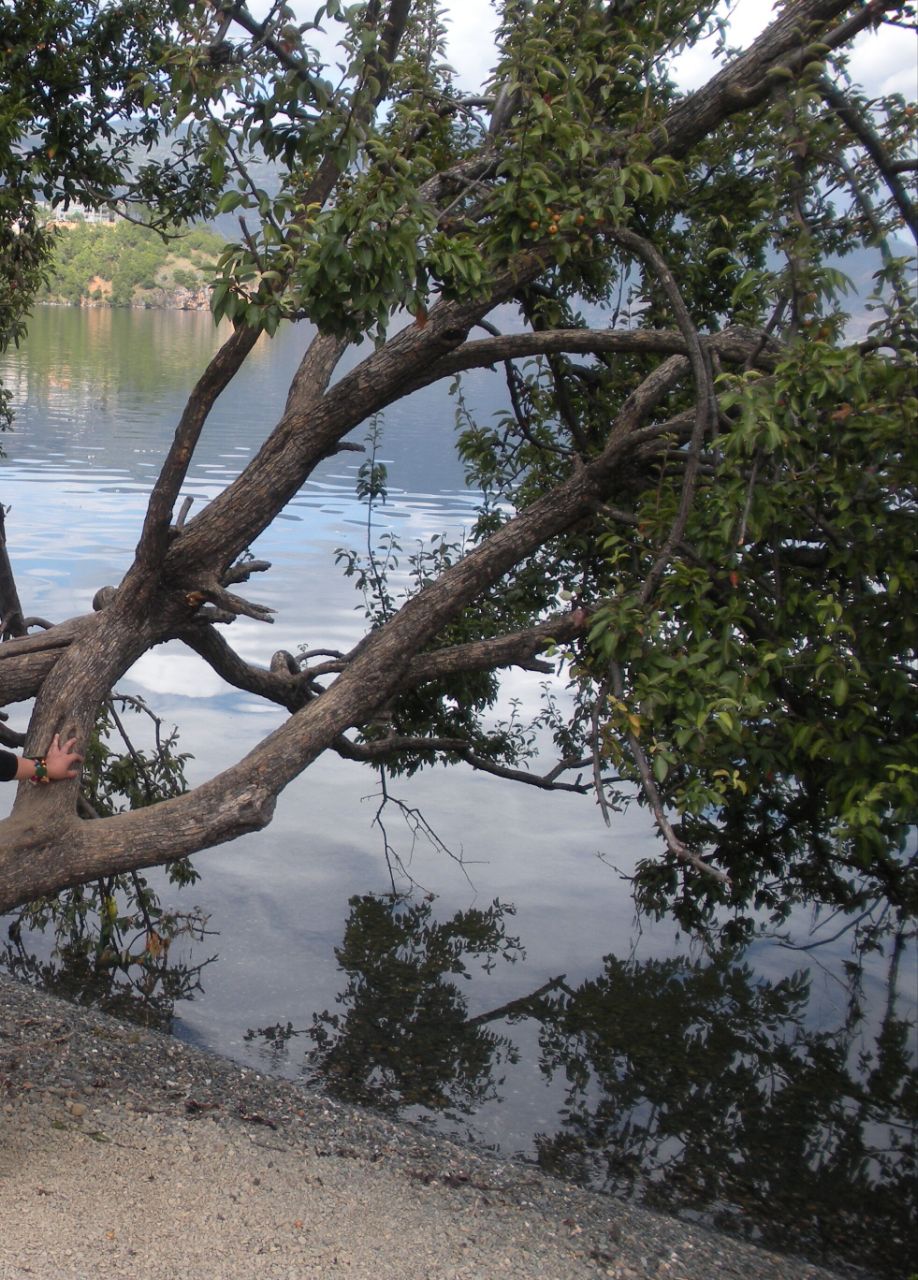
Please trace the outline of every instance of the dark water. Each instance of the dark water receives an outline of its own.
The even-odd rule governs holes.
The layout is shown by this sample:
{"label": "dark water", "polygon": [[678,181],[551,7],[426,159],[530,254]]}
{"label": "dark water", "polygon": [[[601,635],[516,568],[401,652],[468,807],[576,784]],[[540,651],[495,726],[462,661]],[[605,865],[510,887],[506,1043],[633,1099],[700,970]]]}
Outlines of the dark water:
{"label": "dark water", "polygon": [[[269,831],[195,857],[200,883],[181,892],[155,876],[165,902],[208,912],[210,935],[192,945],[177,939],[168,958],[176,990],[159,993],[175,1034],[264,1070],[305,1078],[346,1097],[539,1162],[562,1175],[707,1220],[782,1248],[851,1259],[904,1276],[914,1209],[914,950],[889,948],[852,976],[843,942],[802,953],[765,939],[744,956],[706,956],[666,926],[636,921],[624,875],[653,845],[646,817],[633,809],[607,831],[589,799],[512,787],[470,772],[434,770],[392,788],[395,797],[432,824],[436,839],[390,803],[384,815],[388,838],[406,873],[396,873],[396,897],[375,815],[380,785],[374,773],[324,758],[284,793]],[[0,500],[6,506],[9,547],[25,611],[58,620],[87,610],[97,587],[118,580],[129,562],[146,498],[189,386],[216,342],[209,318],[198,314],[41,309],[25,348],[2,359],[2,375],[15,394],[18,431],[1,439]],[[366,512],[353,495],[360,456],[346,452],[326,462],[252,551],[276,566],[252,584],[251,595],[279,611],[273,627],[242,619],[229,637],[245,658],[265,664],[277,648],[346,648],[360,632],[361,602],[334,564],[335,548],[366,544]],[[436,532],[458,537],[475,506],[452,450],[454,407],[444,389],[429,389],[387,413],[380,451],[390,470],[389,500],[378,518],[396,533],[405,554]],[[141,696],[180,734],[192,785],[229,763],[278,723],[278,712],[224,686],[193,654],[171,644],[146,655],[119,688]],[[185,490],[199,505],[236,474],[270,429],[308,335],[291,330],[263,344],[208,426]],[[502,378],[482,371],[464,382],[470,408],[485,416],[502,404]],[[504,685],[525,712],[538,705],[539,677],[516,673]],[[25,939],[46,978],[62,968],[46,936]],[[797,940],[809,943],[809,920],[799,919]]]}

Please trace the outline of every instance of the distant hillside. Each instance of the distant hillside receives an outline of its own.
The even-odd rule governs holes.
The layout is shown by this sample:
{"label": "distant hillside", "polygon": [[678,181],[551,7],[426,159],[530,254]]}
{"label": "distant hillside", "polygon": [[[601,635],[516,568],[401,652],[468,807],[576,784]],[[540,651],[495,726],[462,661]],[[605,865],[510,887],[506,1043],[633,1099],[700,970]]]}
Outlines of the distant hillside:
{"label": "distant hillside", "polygon": [[208,284],[216,261],[224,246],[223,239],[207,228],[199,227],[183,231],[179,237],[165,242],[154,232],[121,219],[110,225],[88,224],[77,217],[74,221],[59,222],[59,235],[48,281],[38,300],[83,305],[178,307],[184,309],[209,309]]}
{"label": "distant hillside", "polygon": [[[57,216],[59,235],[48,284],[38,295],[38,300],[87,306],[131,306],[207,310],[210,305],[209,285],[216,261],[226,245],[219,231],[203,225],[183,231],[177,238],[164,242],[156,233],[119,218],[110,224],[90,221],[78,213],[68,222]],[[848,336],[854,338],[863,336],[874,317],[866,304],[875,287],[873,276],[883,263],[878,249],[864,247],[833,262],[849,279],[852,287],[841,296],[841,306],[849,313]],[[914,280],[915,247],[902,241],[890,241],[891,253],[911,261]],[[223,215],[226,233],[233,236],[235,218]],[[782,265],[776,258],[771,265],[777,270]]]}

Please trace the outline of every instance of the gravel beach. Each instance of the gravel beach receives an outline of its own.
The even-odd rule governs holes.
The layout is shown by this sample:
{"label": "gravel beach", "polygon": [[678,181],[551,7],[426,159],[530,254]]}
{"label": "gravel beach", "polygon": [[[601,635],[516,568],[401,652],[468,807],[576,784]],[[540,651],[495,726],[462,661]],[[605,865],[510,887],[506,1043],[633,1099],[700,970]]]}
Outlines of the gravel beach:
{"label": "gravel beach", "polygon": [[0,1280],[97,1280],[169,1280],[190,1275],[195,1280],[315,1280],[344,1277],[360,1280],[580,1280],[585,1277],[685,1280],[830,1280],[833,1272],[558,1182],[523,1164],[491,1158],[405,1125],[348,1107],[150,1032],[74,1006],[0,975]]}

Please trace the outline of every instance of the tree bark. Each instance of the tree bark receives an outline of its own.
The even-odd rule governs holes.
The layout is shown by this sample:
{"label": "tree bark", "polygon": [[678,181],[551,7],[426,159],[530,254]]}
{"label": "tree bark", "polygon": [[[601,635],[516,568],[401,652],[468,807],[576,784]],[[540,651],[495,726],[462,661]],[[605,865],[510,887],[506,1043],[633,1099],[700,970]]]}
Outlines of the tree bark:
{"label": "tree bark", "polygon": [[0,642],[26,635],[27,631],[7,549],[5,525],[5,510],[0,502]]}
{"label": "tree bark", "polygon": [[[697,462],[697,442],[710,426],[709,358],[774,365],[774,352],[760,335],[737,330],[699,337],[671,288],[667,292],[680,329],[635,332],[567,330],[469,340],[471,328],[553,266],[549,244],[509,256],[474,300],[439,300],[423,324],[409,325],[330,386],[345,343],[322,335],[311,344],[290,387],[283,416],[240,476],[187,523],[173,524],[174,510],[191,458],[211,408],[254,346],[256,331],[241,325],[210,363],[190,396],[150,502],[132,566],[98,613],[63,623],[41,636],[27,637],[7,560],[0,512],[0,616],[12,639],[0,646],[0,704],[37,697],[25,748],[39,754],[55,733],[86,742],[100,704],[134,661],[157,643],[180,637],[230,681],[288,708],[290,717],[241,760],[187,794],[142,810],[86,823],[77,817],[77,783],[19,788],[12,816],[0,823],[0,912],[70,885],[179,858],[267,825],[279,792],[348,731],[366,724],[399,690],[446,673],[490,669],[534,659],[549,635],[560,641],[576,636],[584,621],[573,616],[475,644],[432,649],[446,625],[545,544],[596,512],[632,468],[663,447],[658,437],[678,420],[654,421],[657,406],[692,373],[697,385],[690,468]],[[285,669],[266,672],[241,661],[207,622],[202,603],[266,618],[266,612],[226,593],[231,566],[287,505],[316,467],[355,427],[408,393],[461,370],[521,357],[565,353],[660,355],[661,361],[620,407],[596,456],[578,459],[573,471],[446,570],[344,656],[328,688]],[[649,156],[682,156],[733,116],[765,102],[779,78],[816,56],[812,41],[838,45],[895,5],[875,2],[857,9],[839,0],[802,0],[788,6],[754,45],[698,91],[676,105],[650,139]],[[359,118],[370,120],[409,11],[405,0],[392,0],[387,12],[376,90],[359,103]],[[322,204],[330,197],[341,171],[327,156],[306,192]],[[657,250],[627,230],[611,234],[668,280]],[[499,138],[485,137],[478,177],[486,173]],[[682,538],[678,519],[663,553]],[[442,192],[450,185],[442,174],[427,185]],[[692,498],[691,475],[684,489],[684,505]]]}

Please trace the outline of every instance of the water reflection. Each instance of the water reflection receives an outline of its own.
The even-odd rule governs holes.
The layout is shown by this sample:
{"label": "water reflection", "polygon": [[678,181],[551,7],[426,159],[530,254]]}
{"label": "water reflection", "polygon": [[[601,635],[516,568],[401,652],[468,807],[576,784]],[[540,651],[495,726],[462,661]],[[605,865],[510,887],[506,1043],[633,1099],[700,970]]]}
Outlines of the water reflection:
{"label": "water reflection", "polygon": [[548,1075],[562,1074],[568,1085],[564,1117],[558,1132],[537,1137],[539,1162],[548,1170],[622,1194],[638,1193],[653,1206],[707,1216],[717,1225],[777,1248],[851,1259],[898,1274],[904,1269],[914,1226],[915,1168],[914,1130],[916,1074],[909,1057],[912,1027],[889,1006],[877,1037],[870,1036],[860,1003],[854,998],[844,1025],[830,1031],[813,1030],[808,1012],[812,983],[808,970],[775,982],[759,979],[748,965],[727,954],[710,962],[681,959],[639,961],[605,957],[602,974],[572,990],[549,996],[539,1006],[541,1070]]}
{"label": "water reflection", "polygon": [[94,308],[80,309],[38,306],[30,320],[26,359],[9,359],[4,362],[4,381],[13,389],[17,405],[46,403],[74,418],[89,409],[108,410],[115,399],[123,400],[137,393],[161,395],[163,391],[187,389],[230,330],[228,325],[218,329],[209,317],[187,313],[159,311],[139,312]]}
{"label": "water reflection", "polygon": [[177,1003],[193,999],[202,990],[201,973],[216,957],[192,960],[185,955],[178,957],[171,947],[179,940],[203,943],[208,933],[206,916],[199,909],[177,912],[163,911],[146,896],[146,881],[141,881],[143,888],[129,893],[123,885],[113,886],[111,913],[98,912],[97,904],[90,901],[95,889],[77,888],[62,895],[55,905],[48,899],[32,904],[6,922],[6,940],[0,947],[0,966],[12,976],[69,1000],[165,1032],[171,1031]]}
{"label": "water reflection", "polygon": [[[0,378],[14,395],[15,431],[2,437],[4,502],[15,483],[52,483],[80,495],[147,494],[166,455],[187,395],[227,331],[204,313],[38,307],[31,321],[28,338],[20,349],[0,354]],[[478,496],[466,489],[463,466],[453,452],[454,409],[444,391],[434,386],[407,398],[385,422],[383,456],[393,477],[385,516],[411,537],[443,531],[444,513],[451,524],[473,521]],[[263,335],[229,392],[218,401],[204,431],[183,490],[201,505],[239,474],[282,413],[286,389],[314,331],[306,324],[284,327],[273,340]],[[360,454],[347,453],[325,460],[286,509],[282,521],[304,521],[317,533],[365,524],[366,513],[353,492]],[[468,394],[474,403],[476,384],[490,407],[503,385],[498,375],[485,371],[470,376]],[[338,375],[357,362],[364,352],[355,347],[344,356]],[[362,443],[364,431],[356,430],[353,443]]]}
{"label": "water reflection", "polygon": [[[335,949],[337,964],[348,980],[338,999],[343,1013],[317,1012],[306,1034],[312,1043],[305,1068],[310,1079],[344,1100],[394,1113],[416,1105],[448,1115],[467,1114],[498,1096],[496,1073],[505,1063],[516,1061],[511,1039],[468,1017],[467,1000],[456,979],[469,980],[472,967],[488,972],[499,958],[512,963],[524,955],[518,939],[507,934],[507,918],[514,909],[496,901],[484,910],[470,908],[441,923],[435,919],[429,901],[414,903],[394,895],[352,897],[342,944]],[[301,1034],[289,1023],[249,1032],[247,1038],[262,1040],[275,1058],[286,1055],[290,1041]]]}
{"label": "water reflection", "polygon": [[891,956],[890,995],[880,1028],[872,1036],[854,982],[845,1020],[833,1030],[813,1030],[810,973],[768,981],[732,952],[709,959],[604,959],[600,974],[573,986],[558,977],[528,995],[470,1018],[466,981],[473,966],[486,970],[522,954],[520,942],[505,931],[512,908],[500,903],[437,921],[429,903],[367,895],[352,898],[343,940],[335,952],[343,980],[336,1012],[323,1011],[301,1032],[288,1023],[249,1032],[275,1060],[288,1054],[298,1035],[308,1039],[303,1074],[339,1097],[396,1114],[414,1107],[453,1118],[500,1096],[503,1070],[517,1058],[512,1028],[525,1020],[538,1026],[540,1071],[547,1080],[563,1082],[565,1096],[556,1130],[536,1135],[537,1163],[554,1174],[704,1221],[773,1247],[824,1259],[843,1258],[895,1276],[904,1274],[914,1226],[916,1072],[910,1060],[912,1025],[897,1014],[894,995],[899,948]]}

